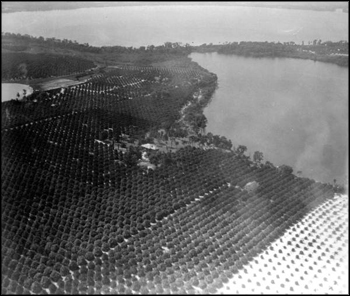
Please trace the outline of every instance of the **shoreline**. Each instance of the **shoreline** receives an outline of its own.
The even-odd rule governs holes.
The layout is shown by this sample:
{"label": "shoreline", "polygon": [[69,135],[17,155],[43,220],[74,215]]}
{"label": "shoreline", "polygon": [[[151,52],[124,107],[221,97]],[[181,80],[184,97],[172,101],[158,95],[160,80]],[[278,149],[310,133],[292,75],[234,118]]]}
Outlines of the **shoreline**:
{"label": "shoreline", "polygon": [[281,58],[304,59],[327,63],[335,64],[339,66],[348,68],[348,61],[349,57],[348,50],[348,41],[333,42],[329,41],[321,43],[320,39],[317,43],[315,39],[313,44],[297,44],[293,42],[286,42],[282,43],[278,42],[266,42],[248,41],[234,42],[221,45],[216,44],[210,45],[203,45],[195,47],[194,48],[193,52],[204,53],[216,52],[219,54],[230,55],[234,55],[253,58]]}
{"label": "shoreline", "polygon": [[[1,103],[5,102],[18,99],[22,99],[24,95],[22,95],[24,88],[26,91],[26,96],[27,96],[31,95],[34,91],[34,90],[29,84],[25,84],[14,82],[13,83],[9,82],[2,82],[1,85],[1,92],[2,90],[1,97]],[[10,93],[11,91],[11,97],[5,98],[6,95]],[[16,98],[16,93],[17,93],[21,94],[20,98],[17,96]]]}
{"label": "shoreline", "polygon": [[[313,179],[318,182],[332,184],[334,179],[338,180],[337,181],[337,185],[345,186],[347,185],[345,181],[346,179],[347,170],[342,171],[338,169],[343,166],[336,164],[344,157],[343,153],[338,154],[333,156],[337,158],[337,162],[334,162],[332,170],[323,170],[321,165],[315,165],[312,170],[309,169],[313,166],[302,166],[298,161],[298,155],[300,156],[304,151],[303,149],[299,150],[300,149],[291,150],[287,153],[279,154],[279,159],[274,158],[272,157],[274,152],[279,150],[272,145],[263,145],[265,148],[255,146],[254,137],[251,141],[243,136],[243,133],[237,132],[237,138],[235,138],[233,133],[227,128],[229,125],[228,123],[233,121],[234,116],[234,110],[230,109],[231,113],[231,117],[228,112],[224,112],[226,106],[230,105],[230,99],[231,94],[236,87],[230,89],[229,86],[231,85],[229,80],[222,80],[218,79],[219,88],[222,84],[225,92],[219,90],[216,94],[216,99],[217,104],[213,104],[214,108],[207,108],[212,112],[205,113],[213,124],[208,123],[208,127],[212,130],[207,130],[216,134],[220,134],[221,132],[226,136],[231,139],[236,139],[234,144],[236,146],[243,143],[238,140],[237,141],[238,137],[244,143],[246,143],[248,149],[247,154],[251,155],[251,160],[253,157],[254,151],[262,151],[264,154],[264,161],[272,162],[276,166],[281,166],[286,163],[293,167],[293,175],[301,176]],[[241,65],[254,65],[260,62],[254,62],[257,57],[246,57],[239,55],[231,54],[236,57],[229,58],[230,55],[222,55],[220,58],[220,54],[215,52],[211,54],[200,52],[194,54],[193,58],[204,67],[206,67],[211,71],[215,72],[219,75],[224,77],[232,76],[232,74],[226,74],[227,71],[220,71],[220,68],[214,66],[216,65],[220,65],[226,61],[233,69],[233,64],[229,64],[229,61],[238,59],[242,63],[237,63],[238,67],[244,67]],[[298,63],[286,60],[288,64],[299,65],[305,63],[303,60]],[[255,116],[250,111],[242,107],[241,109],[246,111],[247,116]],[[216,112],[226,118],[222,121],[220,117],[216,118]],[[336,69],[332,67],[339,67],[328,65],[330,66],[323,66],[323,68],[328,69]],[[262,57],[262,64],[267,63],[267,58],[264,63],[265,57]],[[320,163],[323,158],[321,154],[319,160]],[[338,149],[335,144],[332,149]],[[249,134],[246,129],[244,135]],[[266,158],[264,152],[270,153],[271,155],[266,154]],[[344,70],[339,68],[339,71],[344,72]],[[264,138],[257,138],[261,140],[263,144],[266,144],[260,139]],[[284,160],[282,159],[281,155],[284,155]],[[248,81],[245,75],[244,80]],[[269,93],[270,97],[274,95]],[[282,65],[286,65],[284,61]],[[244,84],[245,88],[248,85]],[[237,86],[242,88],[242,85]],[[270,136],[269,133],[265,135]],[[244,141],[241,139],[245,139],[247,141]],[[282,59],[278,62],[281,63]],[[257,97],[256,93],[254,97]],[[311,64],[312,62],[307,62]],[[266,149],[268,147],[271,149]],[[238,100],[236,103],[238,104]],[[241,74],[238,75],[242,76]],[[233,86],[233,80],[232,83]]]}

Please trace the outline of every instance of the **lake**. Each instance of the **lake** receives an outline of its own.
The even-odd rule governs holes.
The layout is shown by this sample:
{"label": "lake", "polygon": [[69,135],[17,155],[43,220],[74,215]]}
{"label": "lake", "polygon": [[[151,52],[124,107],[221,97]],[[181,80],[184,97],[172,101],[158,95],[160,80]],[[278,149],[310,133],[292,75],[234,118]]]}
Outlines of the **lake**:
{"label": "lake", "polygon": [[277,166],[284,164],[292,166],[295,173],[302,170],[302,176],[313,178],[319,181],[333,183],[334,178],[344,182],[344,176],[347,171],[348,152],[348,69],[334,65],[306,60],[291,59],[249,58],[229,55],[192,53],[190,57],[201,66],[218,75],[218,88],[204,113],[208,120],[206,131],[221,135],[231,139],[234,146],[243,145],[247,146],[249,155],[253,156],[254,151],[263,152],[264,160],[268,160]]}
{"label": "lake", "polygon": [[[334,65],[303,60],[281,59],[253,59],[230,56],[222,56],[214,54],[192,54],[193,59],[205,68],[217,74],[219,78],[219,88],[216,92],[212,104],[204,111],[209,120],[208,131],[226,136],[232,140],[236,146],[240,144],[247,145],[251,154],[256,150],[263,152],[265,157],[276,165],[288,164],[294,167],[295,171],[301,170],[305,176],[313,177],[321,181],[333,182],[333,178],[340,179],[344,172],[347,161],[348,83],[348,70]],[[107,46],[116,45],[127,46],[160,45],[168,41],[187,43],[194,45],[240,41],[293,41],[299,44],[317,39],[334,41],[348,40],[348,14],[339,12],[284,9],[255,7],[213,6],[161,6],[152,6],[97,8],[86,8],[74,10],[2,13],[2,31],[61,39],[68,39],[96,46]]]}
{"label": "lake", "polygon": [[96,46],[108,46],[115,45],[139,47],[145,45],[161,45],[168,41],[187,43],[195,45],[206,43],[220,43],[236,41],[293,41],[299,44],[303,41],[307,42],[316,39],[335,41],[348,40],[348,14],[339,12],[300,10],[254,7],[214,6],[186,6],[176,5],[170,6],[151,6],[95,8],[86,8],[73,10],[6,13],[2,13],[2,31],[61,39],[68,39]]}
{"label": "lake", "polygon": [[20,99],[22,99],[23,96],[23,92],[24,88],[26,91],[26,95],[29,95],[33,93],[33,89],[28,85],[15,83],[2,83],[1,86],[1,100],[2,102],[11,100],[12,99],[16,99],[17,97],[17,93],[21,94],[20,95]]}

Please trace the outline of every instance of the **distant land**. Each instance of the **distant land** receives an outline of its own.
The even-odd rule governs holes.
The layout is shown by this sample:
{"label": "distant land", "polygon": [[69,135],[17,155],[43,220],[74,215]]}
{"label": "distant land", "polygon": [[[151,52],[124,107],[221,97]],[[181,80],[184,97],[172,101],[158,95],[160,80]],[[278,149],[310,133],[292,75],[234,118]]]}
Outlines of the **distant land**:
{"label": "distant land", "polygon": [[28,11],[64,10],[97,7],[108,7],[129,6],[152,5],[156,6],[163,5],[204,5],[227,6],[239,6],[256,7],[275,8],[292,9],[307,10],[330,11],[337,11],[348,12],[348,2],[342,1],[344,2],[186,2],[181,2],[175,1],[169,2],[157,1],[141,2],[137,1],[133,2],[121,1],[116,2],[2,2],[2,12],[6,13]]}

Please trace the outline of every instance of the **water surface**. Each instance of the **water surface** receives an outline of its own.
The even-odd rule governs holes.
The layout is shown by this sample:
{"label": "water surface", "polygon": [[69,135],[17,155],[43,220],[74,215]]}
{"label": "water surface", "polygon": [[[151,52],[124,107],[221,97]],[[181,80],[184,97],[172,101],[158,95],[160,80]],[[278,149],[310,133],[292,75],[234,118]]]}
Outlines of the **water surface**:
{"label": "water surface", "polygon": [[26,95],[29,95],[33,93],[33,89],[28,85],[15,83],[2,83],[1,86],[1,100],[2,102],[7,101],[18,98],[17,96],[18,92],[20,95],[19,99],[20,98],[21,100],[24,94],[24,90],[26,91]]}
{"label": "water surface", "polygon": [[87,8],[72,10],[5,13],[2,14],[2,31],[61,39],[68,39],[96,46],[120,45],[125,46],[161,45],[168,41],[187,43],[195,45],[206,43],[220,43],[236,41],[293,41],[299,44],[303,41],[307,42],[317,39],[336,41],[343,40],[348,40],[348,14],[326,11],[316,11],[255,7],[211,6],[176,6],[150,6],[91,8]]}
{"label": "water surface", "polygon": [[248,154],[252,156],[255,150],[263,152],[264,160],[268,160],[277,165],[286,164],[294,167],[294,172],[301,171],[303,176],[314,178],[319,181],[332,182],[335,177],[338,181],[344,180],[344,175],[347,171],[348,149],[348,69],[334,65],[307,60],[289,59],[274,59],[264,58],[260,59],[240,57],[234,55],[206,54],[192,53],[192,59],[208,70],[217,74],[219,86],[204,113],[208,119],[207,132],[226,136],[232,140],[234,146],[243,145],[248,146]]}

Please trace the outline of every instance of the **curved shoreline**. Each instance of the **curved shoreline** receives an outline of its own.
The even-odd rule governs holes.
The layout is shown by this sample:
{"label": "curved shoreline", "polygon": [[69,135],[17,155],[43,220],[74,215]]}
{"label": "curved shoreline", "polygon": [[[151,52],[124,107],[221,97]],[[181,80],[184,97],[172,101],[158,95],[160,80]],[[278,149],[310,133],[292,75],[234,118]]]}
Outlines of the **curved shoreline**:
{"label": "curved shoreline", "polygon": [[[333,153],[332,160],[323,158],[322,145],[310,140],[318,138],[316,130],[320,132],[328,127],[333,131],[338,127],[343,133],[345,128],[343,121],[347,112],[340,106],[346,106],[347,80],[342,80],[348,76],[346,69],[328,64],[316,64],[311,61],[301,60],[282,59],[270,60],[265,58],[257,59],[238,56],[219,55],[218,53],[194,53],[190,56],[197,62],[210,71],[217,73],[219,87],[214,96],[214,101],[203,111],[208,120],[207,130],[215,134],[221,134],[231,139],[235,146],[242,144],[247,146],[253,160],[254,151],[264,151],[264,160],[272,161],[276,165],[287,164],[293,166],[295,171],[301,175],[314,178],[319,181],[332,183],[335,178],[341,185],[346,182],[344,178],[347,172],[341,160],[346,161],[346,141],[333,132],[327,137],[329,145],[327,147],[329,153]],[[335,93],[340,100],[334,100],[329,108],[318,108],[318,102],[324,102],[328,104],[327,96],[331,97]],[[320,85],[321,80],[326,87],[315,89],[312,93],[308,93],[309,87],[313,83]],[[304,130],[305,122],[317,122],[315,128]],[[280,138],[275,136],[281,130],[290,131],[292,138],[283,133]],[[292,115],[296,115],[301,119],[295,122]],[[275,73],[284,73],[282,79]],[[299,78],[299,71],[303,73],[303,77]],[[304,144],[304,139],[308,139],[308,145]],[[338,115],[333,121],[333,113]],[[270,118],[279,118],[279,123],[275,120]],[[326,160],[329,166],[323,165]],[[249,122],[244,118],[252,118]],[[318,119],[316,114],[322,114]],[[309,151],[313,151],[311,157]],[[323,90],[328,91],[326,95]]]}
{"label": "curved shoreline", "polygon": [[348,67],[348,42],[346,41],[333,42],[329,41],[321,43],[321,39],[316,43],[317,40],[314,40],[314,44],[305,45],[303,44],[300,45],[293,42],[276,43],[274,42],[260,42],[248,41],[234,42],[222,45],[203,45],[195,47],[193,51],[200,53],[217,52],[218,54],[233,55],[256,58],[285,58],[304,59],[322,62],[335,64],[342,67]]}

